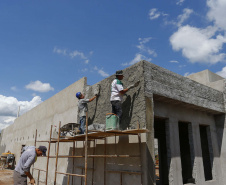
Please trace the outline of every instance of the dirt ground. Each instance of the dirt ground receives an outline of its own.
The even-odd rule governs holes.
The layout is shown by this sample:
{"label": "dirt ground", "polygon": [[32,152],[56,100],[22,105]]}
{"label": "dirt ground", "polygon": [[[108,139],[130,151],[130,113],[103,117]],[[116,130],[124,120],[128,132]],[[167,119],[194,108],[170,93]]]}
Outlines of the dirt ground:
{"label": "dirt ground", "polygon": [[13,185],[13,170],[0,170],[0,185]]}

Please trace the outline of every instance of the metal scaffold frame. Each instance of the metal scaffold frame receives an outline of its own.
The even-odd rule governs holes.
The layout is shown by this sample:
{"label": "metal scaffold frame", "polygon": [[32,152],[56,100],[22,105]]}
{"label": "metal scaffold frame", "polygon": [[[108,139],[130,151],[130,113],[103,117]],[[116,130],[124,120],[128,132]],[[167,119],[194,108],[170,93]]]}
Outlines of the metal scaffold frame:
{"label": "metal scaffold frame", "polygon": [[[146,129],[142,129],[138,128],[138,129],[119,131],[120,130],[98,131],[94,131],[88,132],[88,119],[86,119],[86,134],[77,135],[73,137],[61,137],[60,134],[61,122],[59,122],[58,138],[52,138],[52,129],[53,125],[51,125],[49,141],[37,141],[37,131],[36,129],[35,145],[36,147],[36,142],[49,142],[48,148],[47,161],[46,166],[46,170],[39,169],[33,167],[33,171],[38,169],[37,185],[39,185],[40,172],[46,172],[46,177],[45,182],[41,182],[47,185],[48,183],[49,159],[56,158],[55,165],[54,185],[56,185],[57,174],[62,174],[68,176],[67,185],[71,184],[70,183],[70,176],[75,177],[73,176],[81,177],[81,185],[84,180],[84,185],[88,185],[87,184],[88,158],[92,158],[92,168],[89,169],[92,170],[92,185],[94,184],[94,170],[95,158],[104,158],[104,185],[106,185],[106,173],[119,173],[120,177],[121,185],[123,185],[123,177],[122,179],[123,174],[127,174],[140,175],[141,179],[141,185],[143,185],[142,170],[142,160],[141,137],[141,133],[146,133],[149,131]],[[124,136],[126,135],[137,135],[139,144],[139,155],[119,155],[115,153],[114,155],[107,155],[107,137],[115,137],[115,146],[116,144],[116,136]],[[132,157],[136,157],[140,158],[140,171],[128,171],[110,170],[106,169],[107,162],[107,158],[130,158]],[[73,158],[73,164],[72,173],[67,173],[57,171],[58,163],[58,158]],[[72,156],[68,155],[59,155],[59,142],[73,142]],[[82,174],[74,174],[74,163],[75,165],[74,159],[76,158],[85,158],[85,163],[84,167],[81,167],[82,171]],[[104,140],[104,155],[95,155],[96,141],[99,139]],[[76,156],[75,153],[75,142],[83,140],[84,155]],[[57,147],[56,156],[50,156],[50,149],[51,143],[56,143]],[[94,145],[93,154],[88,156],[88,141],[93,141]],[[72,177],[72,185],[74,179]]]}

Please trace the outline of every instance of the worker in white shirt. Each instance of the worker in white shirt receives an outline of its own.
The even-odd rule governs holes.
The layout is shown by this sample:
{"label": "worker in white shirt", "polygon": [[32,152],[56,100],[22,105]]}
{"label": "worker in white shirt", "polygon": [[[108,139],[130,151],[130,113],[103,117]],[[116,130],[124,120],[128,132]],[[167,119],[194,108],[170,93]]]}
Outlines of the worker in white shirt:
{"label": "worker in white shirt", "polygon": [[117,72],[116,70],[116,77],[113,81],[111,85],[111,95],[110,99],[112,106],[112,113],[116,114],[119,118],[119,122],[121,120],[122,116],[122,98],[125,93],[129,90],[133,88],[138,86],[139,85],[139,81],[136,82],[136,83],[129,86],[125,89],[123,87],[123,83],[120,81],[122,80],[124,76],[123,77],[123,72],[122,70],[118,70]]}

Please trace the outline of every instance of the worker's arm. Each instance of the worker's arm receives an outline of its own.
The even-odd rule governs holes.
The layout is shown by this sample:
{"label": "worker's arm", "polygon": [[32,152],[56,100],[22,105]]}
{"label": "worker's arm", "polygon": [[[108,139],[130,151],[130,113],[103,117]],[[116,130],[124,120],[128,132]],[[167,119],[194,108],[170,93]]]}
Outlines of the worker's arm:
{"label": "worker's arm", "polygon": [[24,173],[27,175],[30,180],[30,183],[33,184],[35,183],[35,181],[33,177],[28,170],[28,172],[25,171]]}
{"label": "worker's arm", "polygon": [[97,96],[96,94],[95,96],[89,99],[89,102],[93,101]]}
{"label": "worker's arm", "polygon": [[127,88],[125,90],[124,88],[121,92],[120,90],[120,94],[124,95],[129,89]]}
{"label": "worker's arm", "polygon": [[120,94],[124,95],[128,90],[138,86],[140,82],[141,81],[137,81],[136,83],[129,86],[127,88],[120,91]]}
{"label": "worker's arm", "polygon": [[33,177],[30,173],[30,168],[32,165],[33,163],[34,165],[36,155],[30,154],[30,155],[25,163],[23,168],[24,172],[29,178],[32,184],[33,183],[34,185],[35,181]]}

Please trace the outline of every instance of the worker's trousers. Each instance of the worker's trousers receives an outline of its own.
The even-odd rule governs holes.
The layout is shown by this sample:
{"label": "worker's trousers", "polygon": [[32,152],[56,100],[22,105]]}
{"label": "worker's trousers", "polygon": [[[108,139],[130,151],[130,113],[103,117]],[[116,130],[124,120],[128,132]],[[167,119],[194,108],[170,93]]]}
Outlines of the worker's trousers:
{"label": "worker's trousers", "polygon": [[80,126],[79,131],[80,129],[80,134],[84,134],[85,133],[86,125],[86,116],[82,116],[81,118],[80,116]]}
{"label": "worker's trousers", "polygon": [[14,180],[14,185],[27,185],[27,176],[26,175],[22,175],[18,172],[14,170],[13,178]]}
{"label": "worker's trousers", "polygon": [[118,100],[114,101],[111,101],[112,107],[112,113],[116,114],[119,118],[120,122],[121,121],[122,115],[122,102]]}

